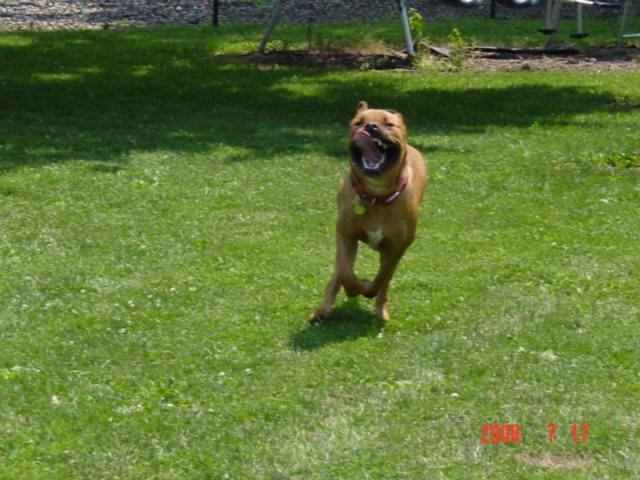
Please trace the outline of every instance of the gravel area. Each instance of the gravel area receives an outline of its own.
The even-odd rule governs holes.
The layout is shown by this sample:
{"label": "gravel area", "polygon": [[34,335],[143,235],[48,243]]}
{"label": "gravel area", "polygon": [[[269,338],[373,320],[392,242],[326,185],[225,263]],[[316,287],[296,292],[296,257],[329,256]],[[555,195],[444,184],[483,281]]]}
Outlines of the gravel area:
{"label": "gravel area", "polygon": [[[172,25],[205,24],[211,22],[212,0],[7,0],[0,0],[0,30],[104,29],[167,24]],[[290,23],[326,22],[331,21],[366,19],[397,16],[396,2],[392,0],[346,0],[340,3],[333,0],[286,0],[282,21]],[[220,22],[246,23],[267,22],[272,9],[256,6],[256,2],[237,0],[220,0],[219,14]],[[485,0],[485,5],[465,8],[455,6],[445,0],[408,0],[409,7],[418,9],[427,20],[446,15],[462,15],[489,16],[489,0]],[[517,9],[498,5],[498,16],[505,18],[524,17],[543,18],[543,8],[542,4],[533,7]]]}

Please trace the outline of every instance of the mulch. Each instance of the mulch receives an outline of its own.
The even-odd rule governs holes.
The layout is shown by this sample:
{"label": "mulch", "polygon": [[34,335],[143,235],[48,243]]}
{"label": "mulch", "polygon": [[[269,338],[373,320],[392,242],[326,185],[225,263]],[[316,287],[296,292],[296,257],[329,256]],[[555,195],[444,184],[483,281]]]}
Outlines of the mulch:
{"label": "mulch", "polygon": [[[467,57],[458,71],[477,72],[506,71],[575,71],[598,72],[603,71],[634,72],[640,70],[640,48],[636,46],[622,47],[611,47],[605,46],[580,49],[572,47],[547,49],[478,47],[467,52]],[[219,56],[215,58],[258,65],[262,68],[272,68],[278,66],[289,66],[328,69],[393,70],[415,71],[416,67],[405,53],[397,51],[386,51],[382,53],[363,53],[352,50],[329,49],[331,50],[296,50],[272,51],[265,53],[254,52],[248,54]],[[447,49],[434,47],[433,57],[436,61],[432,65],[438,66],[437,60],[441,60],[443,65],[442,69],[446,71]]]}

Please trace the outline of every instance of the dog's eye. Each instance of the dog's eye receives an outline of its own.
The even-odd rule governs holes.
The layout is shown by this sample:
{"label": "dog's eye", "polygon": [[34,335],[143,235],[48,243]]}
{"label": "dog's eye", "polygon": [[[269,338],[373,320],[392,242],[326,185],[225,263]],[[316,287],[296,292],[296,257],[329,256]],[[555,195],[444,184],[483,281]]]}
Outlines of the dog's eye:
{"label": "dog's eye", "polygon": [[361,120],[357,122],[354,125],[354,126],[359,127],[363,126],[364,124],[365,123]]}
{"label": "dog's eye", "polygon": [[391,122],[386,122],[385,125],[387,128],[391,128],[395,127],[395,124]]}

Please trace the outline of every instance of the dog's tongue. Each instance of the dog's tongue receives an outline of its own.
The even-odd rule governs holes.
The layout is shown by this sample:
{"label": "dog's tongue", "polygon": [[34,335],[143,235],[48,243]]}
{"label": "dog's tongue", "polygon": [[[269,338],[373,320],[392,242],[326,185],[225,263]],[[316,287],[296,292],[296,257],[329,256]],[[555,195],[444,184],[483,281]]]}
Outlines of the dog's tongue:
{"label": "dog's tongue", "polygon": [[365,168],[370,169],[376,169],[384,161],[384,155],[378,151],[373,139],[369,133],[362,129],[359,129],[355,135],[355,142],[362,152],[362,158]]}

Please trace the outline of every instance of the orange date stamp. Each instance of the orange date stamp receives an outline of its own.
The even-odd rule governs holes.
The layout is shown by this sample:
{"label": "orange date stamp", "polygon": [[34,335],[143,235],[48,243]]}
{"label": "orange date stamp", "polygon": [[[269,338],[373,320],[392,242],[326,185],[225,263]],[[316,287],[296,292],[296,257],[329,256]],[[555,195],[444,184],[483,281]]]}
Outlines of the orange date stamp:
{"label": "orange date stamp", "polygon": [[[480,442],[484,444],[519,444],[522,440],[523,432],[519,424],[482,424],[481,429]],[[569,428],[571,435],[571,439],[574,444],[587,442],[587,436],[589,428],[588,424],[584,423],[578,424],[571,424]],[[548,440],[551,445],[554,442],[558,429],[555,423],[548,423],[546,426],[548,430]],[[564,431],[565,427],[561,427],[560,431]]]}

